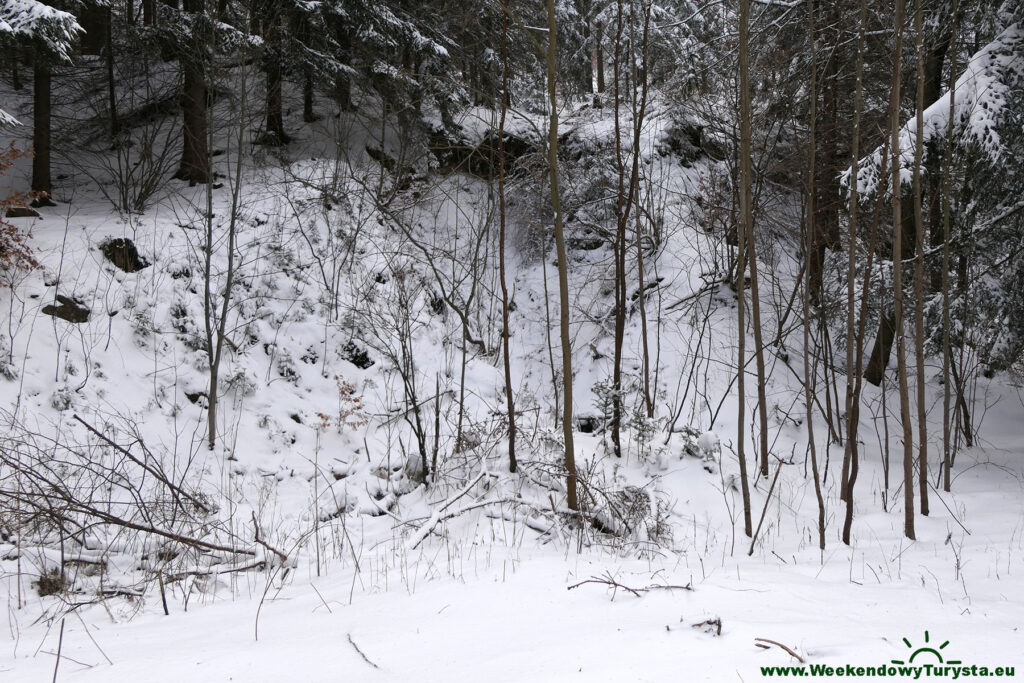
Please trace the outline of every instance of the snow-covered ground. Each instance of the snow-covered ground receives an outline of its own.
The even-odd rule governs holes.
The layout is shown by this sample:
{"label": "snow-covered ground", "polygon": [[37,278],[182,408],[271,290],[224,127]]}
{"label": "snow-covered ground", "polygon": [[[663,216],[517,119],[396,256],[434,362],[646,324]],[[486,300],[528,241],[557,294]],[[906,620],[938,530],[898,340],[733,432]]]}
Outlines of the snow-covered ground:
{"label": "snow-covered ground", "polygon": [[[112,458],[73,415],[130,448],[141,438],[168,471],[217,503],[209,536],[251,551],[264,568],[236,572],[245,562],[203,555],[187,566],[160,564],[160,546],[138,548],[98,528],[85,548],[5,536],[0,542],[0,597],[8,609],[0,656],[3,680],[61,681],[198,680],[646,681],[760,679],[762,667],[797,663],[876,666],[910,658],[912,646],[950,641],[942,656],[988,667],[1023,665],[1024,449],[1019,427],[1024,400],[1005,376],[982,383],[985,412],[977,445],[958,454],[952,493],[933,492],[931,516],[918,518],[918,541],[905,541],[897,466],[886,492],[876,423],[881,395],[865,394],[862,458],[851,547],[838,541],[843,511],[836,483],[843,449],[818,444],[826,475],[827,548],[817,550],[817,503],[808,472],[800,355],[790,347],[791,368],[773,356],[769,387],[773,453],[786,463],[770,496],[764,479],[752,490],[756,543],[743,536],[735,453],[736,399],[729,393],[736,353],[735,295],[713,277],[725,249],[702,231],[690,205],[710,170],[706,164],[687,169],[651,153],[661,123],[644,140],[651,171],[664,173],[665,245],[649,275],[662,280],[649,299],[659,422],[652,438],[628,429],[625,457],[617,461],[599,435],[578,432],[577,455],[589,482],[610,491],[630,491],[641,522],[616,537],[566,523],[559,453],[549,357],[557,361],[555,265],[532,215],[541,215],[527,182],[510,187],[513,370],[520,418],[520,477],[507,474],[499,327],[481,322],[495,319],[496,232],[480,233],[494,208],[490,185],[474,176],[426,174],[398,194],[391,217],[375,209],[368,195],[388,191],[387,180],[361,149],[370,146],[400,157],[398,137],[374,142],[358,121],[331,120],[304,130],[290,150],[317,149],[340,128],[353,140],[344,165],[309,151],[281,169],[273,162],[247,165],[241,205],[240,268],[230,307],[218,446],[211,452],[204,443],[207,364],[202,346],[205,188],[177,187],[141,214],[121,219],[82,178],[66,178],[42,220],[27,220],[45,267],[5,290],[7,376],[0,384],[0,406],[11,440],[43,435]],[[595,416],[610,366],[608,251],[579,249],[571,257],[578,414]],[[415,481],[416,448],[401,417],[402,384],[386,357],[400,325],[409,325],[424,423],[441,422],[439,480],[427,489]],[[763,287],[765,301],[784,301],[792,287],[793,257],[783,244],[765,248],[776,275]],[[223,287],[230,186],[215,190],[213,283]],[[116,269],[98,250],[103,239],[130,237],[150,266],[132,274]],[[68,590],[41,598],[34,581],[68,559],[77,560]],[[75,325],[41,313],[61,293],[90,308],[89,321]],[[568,123],[584,141],[609,135],[607,114],[578,112]],[[639,383],[640,322],[635,314],[626,325],[628,381]],[[929,382],[931,434],[941,434],[941,386]],[[396,317],[395,296],[410,296],[416,313],[410,321]],[[363,369],[350,362],[353,345],[375,362]],[[463,350],[464,324],[484,347]],[[464,322],[445,299],[475,311]],[[896,463],[901,445],[892,427],[889,447]],[[234,157],[224,137],[223,174]],[[664,429],[679,407],[675,434]],[[898,404],[886,407],[895,426]]]}

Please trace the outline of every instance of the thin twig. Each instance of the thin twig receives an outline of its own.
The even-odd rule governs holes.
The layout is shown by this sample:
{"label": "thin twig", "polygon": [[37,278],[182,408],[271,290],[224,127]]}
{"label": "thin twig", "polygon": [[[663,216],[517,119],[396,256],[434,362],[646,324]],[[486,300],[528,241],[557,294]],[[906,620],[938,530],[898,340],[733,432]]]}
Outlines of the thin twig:
{"label": "thin twig", "polygon": [[252,512],[252,520],[254,527],[254,539],[256,543],[278,556],[281,561],[282,565],[286,565],[289,558],[285,553],[271,546],[260,538],[260,528],[254,512]]}
{"label": "thin twig", "polygon": [[58,645],[55,666],[52,681],[56,683],[61,656],[65,623],[65,619],[62,617]]}
{"label": "thin twig", "polygon": [[748,552],[748,556],[753,556],[754,548],[766,514],[767,508],[770,502],[771,496],[782,469],[783,464],[785,464],[783,460],[778,459],[778,464],[775,475],[773,479],[766,497],[765,503],[761,514],[757,528],[752,538],[750,547]]}
{"label": "thin twig", "polygon": [[205,513],[210,513],[209,507],[192,495],[170,481],[160,470],[149,465],[135,456],[126,448],[116,443],[94,427],[86,422],[79,415],[74,414],[72,418],[82,424],[86,429],[151,474],[168,487],[174,496],[182,495],[200,510]]}
{"label": "thin twig", "polygon": [[376,669],[381,669],[378,665],[369,659],[363,651],[357,645],[352,638],[351,634],[347,634],[348,641],[365,662],[372,667]]}
{"label": "thin twig", "polygon": [[588,579],[567,587],[567,590],[572,590],[586,584],[599,584],[626,591],[639,598],[644,593],[656,590],[681,590],[694,591],[692,584],[682,585],[650,584],[651,585],[640,587],[633,587],[625,585],[616,580],[608,571],[604,576],[600,577],[594,576]]}
{"label": "thin twig", "polygon": [[755,644],[759,647],[766,649],[768,649],[769,645],[773,645],[783,650],[802,664],[806,663],[803,657],[802,657],[793,650],[782,643],[773,640],[757,637],[759,638],[755,638]]}

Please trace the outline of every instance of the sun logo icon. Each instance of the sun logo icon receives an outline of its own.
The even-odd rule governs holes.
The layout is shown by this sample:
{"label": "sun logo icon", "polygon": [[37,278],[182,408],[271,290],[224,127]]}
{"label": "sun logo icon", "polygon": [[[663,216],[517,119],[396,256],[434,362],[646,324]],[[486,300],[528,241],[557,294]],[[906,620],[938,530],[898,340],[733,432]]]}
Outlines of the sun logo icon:
{"label": "sun logo icon", "polygon": [[954,660],[944,661],[941,651],[949,645],[948,639],[936,648],[930,646],[930,635],[928,631],[924,631],[924,640],[925,644],[915,649],[911,642],[904,636],[903,641],[908,649],[913,649],[908,661],[894,659],[890,661],[894,664],[912,664],[919,655],[929,654],[935,656],[940,664],[944,663],[952,665],[958,665],[963,662],[960,660]]}

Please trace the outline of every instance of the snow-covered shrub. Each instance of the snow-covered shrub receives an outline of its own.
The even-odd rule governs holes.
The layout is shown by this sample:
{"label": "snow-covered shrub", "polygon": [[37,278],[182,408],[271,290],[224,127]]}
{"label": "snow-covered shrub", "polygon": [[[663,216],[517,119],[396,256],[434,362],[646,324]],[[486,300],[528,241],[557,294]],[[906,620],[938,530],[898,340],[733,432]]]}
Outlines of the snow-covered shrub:
{"label": "snow-covered shrub", "polygon": [[50,404],[53,409],[59,412],[63,412],[68,410],[72,407],[73,393],[68,387],[63,387],[54,391],[50,398]]}

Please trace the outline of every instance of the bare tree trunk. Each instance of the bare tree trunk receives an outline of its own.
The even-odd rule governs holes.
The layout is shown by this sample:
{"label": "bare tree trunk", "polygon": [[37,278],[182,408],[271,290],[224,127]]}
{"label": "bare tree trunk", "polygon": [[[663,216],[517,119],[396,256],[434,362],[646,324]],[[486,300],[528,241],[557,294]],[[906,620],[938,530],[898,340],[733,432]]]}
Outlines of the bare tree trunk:
{"label": "bare tree trunk", "polygon": [[[856,303],[854,282],[856,278],[856,262],[859,209],[859,154],[860,130],[863,102],[863,76],[866,15],[866,0],[861,0],[857,55],[855,95],[855,106],[851,154],[850,207],[847,283],[847,367],[846,400],[847,432],[844,456],[842,496],[846,503],[842,539],[845,544],[850,545],[854,507],[854,490],[859,472],[858,432],[859,428],[860,398],[862,383],[861,369],[864,323],[864,317],[862,313],[859,329],[855,329],[855,313]],[[877,213],[872,235],[872,252],[874,237],[877,233]],[[870,278],[870,263],[865,276]]]}
{"label": "bare tree trunk", "polygon": [[498,182],[499,204],[499,268],[502,302],[502,342],[506,405],[508,420],[509,471],[513,473],[517,472],[516,447],[516,417],[510,365],[509,330],[509,296],[506,269],[506,227],[505,166],[506,162],[504,138],[509,84],[508,79],[508,39],[507,28],[508,4],[505,0],[502,18],[502,39],[501,48],[502,70],[502,87],[499,126],[498,131],[498,157],[499,167]]}
{"label": "bare tree trunk", "polygon": [[[633,140],[632,192],[636,206],[635,210],[636,224],[636,244],[638,280],[637,305],[639,309],[641,322],[642,368],[643,399],[647,418],[654,418],[654,408],[651,383],[651,370],[646,299],[646,289],[643,247],[644,242],[642,224],[639,159],[640,139],[646,117],[649,92],[648,67],[649,63],[649,33],[651,13],[651,2],[643,4],[644,24],[640,43],[641,55],[639,73],[634,59],[632,96]],[[640,86],[640,97],[638,103],[636,95],[636,87]]]}
{"label": "bare tree trunk", "polygon": [[[638,286],[638,298],[637,302],[641,319],[642,369],[643,395],[646,415],[648,419],[654,417],[654,410],[653,395],[656,391],[657,377],[655,380],[652,391],[648,318],[646,308],[646,293],[645,266],[643,248],[642,229],[639,208],[637,212],[637,250]],[[641,201],[637,196],[637,202]]]}
{"label": "bare tree trunk", "polygon": [[745,263],[747,252],[745,244],[749,224],[752,220],[749,166],[751,111],[749,84],[749,0],[740,0],[739,33],[739,95],[741,136],[740,145],[740,164],[741,172],[739,193],[741,226],[737,229],[738,239],[737,295],[738,299],[738,332],[737,389],[738,393],[737,452],[739,460],[744,519],[744,529],[747,536],[752,537],[749,485],[745,455],[745,333],[745,289],[746,272]]}
{"label": "bare tree trunk", "polygon": [[[837,124],[839,99],[837,95],[839,66],[836,45],[828,45],[824,57],[824,72],[817,88],[821,94],[821,107],[817,103],[818,93],[814,95],[816,116],[817,142],[814,185],[815,189],[814,210],[807,248],[807,281],[812,305],[818,305],[822,291],[826,249],[838,247],[838,213],[837,208],[838,187],[837,183],[838,171],[838,128]],[[822,12],[838,3],[814,3],[811,11]],[[834,21],[834,16],[828,16],[826,26]]]}
{"label": "bare tree trunk", "polygon": [[901,424],[903,434],[904,512],[904,534],[911,540],[915,540],[914,519],[914,489],[913,436],[909,405],[904,316],[903,307],[903,279],[902,275],[903,241],[901,202],[902,198],[899,111],[901,81],[900,66],[902,62],[902,33],[905,11],[905,0],[896,0],[894,27],[896,34],[896,46],[893,63],[894,79],[892,98],[896,104],[891,107],[890,131],[891,139],[893,223],[894,227],[893,264],[894,325],[895,329]]}
{"label": "bare tree trunk", "polygon": [[[180,57],[184,80],[184,86],[182,102],[183,120],[183,154],[175,178],[187,181],[191,184],[211,182],[211,175],[209,165],[207,126],[207,90],[205,78],[205,56],[209,50],[205,37],[196,35],[192,39]],[[185,10],[194,15],[202,15],[205,11],[205,0],[185,0]]]}
{"label": "bare tree trunk", "polygon": [[[943,368],[943,490],[947,492],[951,491],[951,471],[952,463],[951,440],[951,385],[950,367],[951,361],[949,277],[950,259],[950,251],[949,246],[951,222],[950,179],[951,174],[953,138],[955,121],[955,92],[957,68],[957,52],[954,48],[952,52],[952,60],[950,72],[949,111],[942,177],[942,251],[943,255],[941,277],[943,336],[942,342]],[[954,26],[951,31],[951,41],[955,40],[958,32],[959,0],[954,0],[953,5]]]}
{"label": "bare tree trunk", "polygon": [[924,61],[924,45],[922,21],[922,0],[916,0],[914,25],[917,36],[917,52],[916,133],[913,178],[913,202],[916,236],[915,280],[914,284],[915,300],[914,318],[917,403],[919,452],[918,456],[919,472],[919,502],[921,514],[927,516],[929,512],[928,487],[928,454],[926,384],[924,357],[924,272],[925,230],[922,203],[923,122],[925,78]]}
{"label": "bare tree trunk", "polygon": [[303,122],[310,123],[317,121],[319,118],[315,111],[314,104],[314,81],[312,69],[306,66],[303,76]]}
{"label": "bare tree trunk", "polygon": [[[761,324],[756,247],[753,225],[751,196],[747,201],[744,210],[747,215],[744,219],[747,236],[746,241],[750,276],[752,321],[755,351],[755,362],[757,374],[757,387],[760,445],[760,476],[767,478],[769,474],[768,445],[768,428],[766,390],[766,375]],[[749,195],[752,182],[752,165],[750,155],[750,119],[741,119],[741,140],[745,141],[745,152],[741,160],[741,173],[743,177],[743,191]],[[742,132],[745,124],[746,132]]]}
{"label": "bare tree trunk", "polygon": [[[614,328],[613,357],[611,439],[615,456],[621,458],[622,386],[622,367],[626,306],[626,279],[625,270],[626,232],[629,214],[632,204],[626,190],[626,171],[624,162],[621,135],[621,79],[620,66],[622,61],[623,1],[617,0],[617,6],[613,62],[615,150],[618,175],[618,186],[616,198],[616,230],[613,248],[614,270]],[[634,179],[630,177],[630,192]]]}
{"label": "bare tree trunk", "polygon": [[[838,125],[839,105],[839,86],[840,66],[837,46],[832,45],[825,60],[822,106],[823,111],[819,113],[824,128],[820,132],[819,139],[821,162],[816,183],[818,194],[816,201],[816,217],[817,235],[826,248],[836,248],[840,245],[838,220],[839,174],[839,153],[840,130]],[[838,21],[836,10],[840,7],[840,3],[821,3],[833,9],[828,18],[834,21]]]}
{"label": "bare tree trunk", "polygon": [[880,315],[879,326],[872,352],[864,376],[865,380],[876,386],[881,386],[888,363],[895,335],[895,323],[890,313],[883,311]]}
{"label": "bare tree trunk", "polygon": [[[594,93],[596,90],[594,80],[594,66],[592,57],[593,53],[591,50],[584,50],[583,68],[581,70],[581,93]],[[582,37],[585,44],[589,44],[592,38],[591,27],[589,16],[584,16],[582,23]]]}
{"label": "bare tree trunk", "polygon": [[288,140],[284,130],[282,103],[282,72],[280,48],[281,38],[280,18],[277,4],[273,3],[270,15],[264,18],[263,31],[265,42],[264,67],[266,78],[266,122],[265,131],[261,143],[273,146],[285,144]]}
{"label": "bare tree trunk", "polygon": [[[810,101],[807,188],[807,203],[804,222],[804,239],[808,247],[806,269],[810,271],[814,257],[812,252],[815,215],[817,136],[817,58],[815,10],[814,0],[808,0],[808,22],[811,57]],[[812,369],[809,349],[810,343],[811,285],[808,278],[803,279],[803,348],[804,382],[808,442],[819,514],[818,525],[820,550],[825,550],[825,539],[826,517],[819,470],[813,423],[812,375],[816,372]],[[851,221],[851,235],[855,234],[852,229],[855,221]],[[856,159],[853,176],[856,180]]]}
{"label": "bare tree trunk", "polygon": [[557,99],[557,27],[555,9],[555,0],[547,0],[548,37],[547,58],[547,81],[550,112],[548,146],[551,200],[554,217],[554,233],[558,263],[560,310],[560,330],[562,357],[563,432],[567,478],[567,504],[570,510],[580,510],[577,495],[577,475],[574,451],[572,389],[572,351],[570,325],[570,302],[568,286],[568,259],[566,250],[558,173],[558,122]]}
{"label": "bare tree trunk", "polygon": [[108,96],[108,105],[109,111],[111,136],[116,137],[120,131],[120,126],[117,112],[116,83],[114,71],[114,57],[112,35],[113,31],[112,14],[108,7],[106,14],[105,44]]}
{"label": "bare tree trunk", "polygon": [[[650,399],[648,374],[649,352],[646,346],[646,312],[643,308],[644,289],[641,221],[639,216],[640,156],[639,152],[641,132],[646,115],[648,84],[646,71],[650,13],[650,4],[643,5],[644,24],[640,44],[643,73],[637,73],[635,55],[630,54],[629,63],[633,65],[630,79],[632,128],[632,151],[628,182],[621,141],[620,107],[621,101],[620,85],[621,79],[620,67],[622,60],[621,50],[623,22],[623,2],[618,1],[614,62],[616,158],[618,173],[617,218],[614,250],[615,266],[615,327],[613,373],[612,420],[611,427],[613,447],[616,457],[621,457],[621,440],[620,433],[623,410],[622,362],[625,326],[628,302],[628,287],[626,275],[627,235],[631,210],[636,209],[636,233],[640,288],[639,292],[643,329],[644,353],[644,389],[645,405],[648,415],[653,414],[653,406]],[[635,49],[636,42],[631,23],[630,50]],[[639,86],[640,92],[639,99],[636,92]]]}
{"label": "bare tree trunk", "polygon": [[204,317],[209,367],[209,381],[207,401],[207,421],[208,425],[207,444],[210,451],[215,448],[217,436],[217,416],[219,404],[218,384],[225,343],[228,335],[227,321],[236,271],[235,257],[239,210],[241,198],[241,178],[243,163],[243,152],[246,128],[245,124],[247,103],[246,91],[247,69],[243,66],[239,91],[241,95],[235,143],[237,156],[231,186],[231,203],[228,224],[225,279],[223,289],[220,295],[219,310],[213,295],[214,216],[213,212],[212,187],[208,184],[206,194],[206,242],[204,250]]}
{"label": "bare tree trunk", "polygon": [[[949,14],[940,11],[947,7],[945,2],[937,6],[941,13],[928,23],[938,27],[938,31],[934,33],[930,32],[931,38],[925,48],[924,63],[924,100],[927,105],[938,101],[942,94],[943,72],[945,60],[953,41],[959,16],[959,1],[954,0]],[[926,223],[930,232],[930,246],[937,248],[943,247],[945,240],[942,218],[942,182],[941,160],[938,154],[929,154],[925,161],[925,173],[926,187],[923,194],[928,200],[928,215]],[[930,270],[930,291],[941,291],[941,271],[933,266]],[[953,56],[951,88],[955,86],[955,53]]]}
{"label": "bare tree trunk", "polygon": [[20,57],[18,46],[7,46],[5,51],[10,67],[12,88],[16,91],[22,90],[23,86],[21,78],[19,65]]}
{"label": "bare tree trunk", "polygon": [[51,72],[44,56],[37,52],[33,57],[33,156],[31,190],[39,194],[39,198],[35,201],[35,205],[53,205],[50,196],[52,192],[51,164]]}

